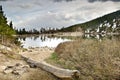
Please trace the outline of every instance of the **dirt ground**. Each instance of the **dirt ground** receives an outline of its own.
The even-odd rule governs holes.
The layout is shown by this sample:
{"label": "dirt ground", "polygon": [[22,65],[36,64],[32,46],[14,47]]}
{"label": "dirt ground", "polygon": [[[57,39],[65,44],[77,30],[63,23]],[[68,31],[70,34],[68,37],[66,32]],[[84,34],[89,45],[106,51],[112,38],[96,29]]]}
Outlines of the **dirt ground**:
{"label": "dirt ground", "polygon": [[31,48],[26,51],[19,53],[22,55],[33,60],[38,61],[43,61],[51,56],[51,55],[54,51],[54,48],[42,47],[40,48]]}
{"label": "dirt ground", "polygon": [[[56,77],[49,73],[40,69],[41,68],[30,68],[28,64],[24,61],[21,59],[16,59],[10,58],[4,54],[2,53],[0,53],[0,80],[60,80],[56,78]],[[39,61],[43,61],[45,59],[49,57],[54,50],[55,49],[45,47],[43,48],[34,48],[34,49],[32,48],[18,54],[20,54],[30,58],[31,59]],[[21,72],[22,70],[22,73],[20,74],[15,73],[15,70],[18,68],[19,70],[17,71]],[[27,66],[27,68],[25,68],[25,71],[24,71],[24,67],[25,67]],[[19,68],[18,64],[21,65]],[[10,67],[12,66],[13,68]],[[23,66],[22,68],[20,67]],[[13,69],[12,71],[10,70]],[[17,68],[16,67],[17,65]]]}

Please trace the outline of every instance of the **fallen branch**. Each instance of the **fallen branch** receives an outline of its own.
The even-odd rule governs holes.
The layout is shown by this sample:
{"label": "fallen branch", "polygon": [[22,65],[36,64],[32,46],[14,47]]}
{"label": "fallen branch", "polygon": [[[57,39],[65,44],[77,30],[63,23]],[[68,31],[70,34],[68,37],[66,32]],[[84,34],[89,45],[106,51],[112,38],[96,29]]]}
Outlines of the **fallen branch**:
{"label": "fallen branch", "polygon": [[60,78],[78,78],[80,73],[78,70],[72,70],[59,68],[49,64],[43,61],[44,62],[37,62],[28,58],[27,58],[23,56],[22,56],[25,61],[31,66],[33,67],[37,67],[42,69],[53,74],[54,75]]}

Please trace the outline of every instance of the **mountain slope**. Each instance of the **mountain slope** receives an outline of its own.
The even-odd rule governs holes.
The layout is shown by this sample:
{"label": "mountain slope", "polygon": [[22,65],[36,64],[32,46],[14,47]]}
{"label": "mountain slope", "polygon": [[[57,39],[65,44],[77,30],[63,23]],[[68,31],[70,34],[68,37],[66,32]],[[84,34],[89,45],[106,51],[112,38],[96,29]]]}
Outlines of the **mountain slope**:
{"label": "mountain slope", "polygon": [[120,10],[117,11],[103,16],[90,21],[80,24],[73,25],[69,27],[62,29],[60,30],[65,32],[70,31],[70,32],[73,31],[81,31],[82,30],[84,32],[88,32],[86,33],[90,32],[94,33],[92,32],[100,32],[98,33],[105,32],[120,32]]}

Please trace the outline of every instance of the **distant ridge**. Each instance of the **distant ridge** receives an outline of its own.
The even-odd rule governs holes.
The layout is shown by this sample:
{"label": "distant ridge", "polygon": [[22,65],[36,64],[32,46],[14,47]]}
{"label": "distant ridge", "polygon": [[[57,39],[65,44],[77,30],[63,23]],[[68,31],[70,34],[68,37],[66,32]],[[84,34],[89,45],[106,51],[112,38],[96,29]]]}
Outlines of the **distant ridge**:
{"label": "distant ridge", "polygon": [[[120,32],[120,10],[117,11],[113,12],[114,13],[107,14],[103,16],[92,20],[84,23],[72,25],[72,26],[65,28],[63,28],[59,31],[68,32],[81,31],[85,32],[89,30],[93,32],[99,32],[97,31],[101,32],[105,31],[103,32]],[[99,29],[101,30],[98,30]]]}

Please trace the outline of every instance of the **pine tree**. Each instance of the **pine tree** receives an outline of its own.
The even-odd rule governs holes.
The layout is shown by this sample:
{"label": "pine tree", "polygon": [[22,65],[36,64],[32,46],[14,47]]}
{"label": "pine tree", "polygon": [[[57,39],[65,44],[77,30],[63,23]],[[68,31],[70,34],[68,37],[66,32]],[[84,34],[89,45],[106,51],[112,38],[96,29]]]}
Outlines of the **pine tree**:
{"label": "pine tree", "polygon": [[[7,18],[6,18],[2,9],[2,6],[0,4],[0,35],[11,35],[15,34],[15,30],[14,30],[11,28],[10,27],[7,23]],[[11,24],[11,26],[12,26],[12,25]]]}
{"label": "pine tree", "polygon": [[13,25],[12,20],[9,24],[10,28],[13,29]]}
{"label": "pine tree", "polygon": [[2,7],[0,4],[0,14],[3,14]]}

